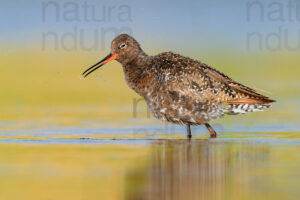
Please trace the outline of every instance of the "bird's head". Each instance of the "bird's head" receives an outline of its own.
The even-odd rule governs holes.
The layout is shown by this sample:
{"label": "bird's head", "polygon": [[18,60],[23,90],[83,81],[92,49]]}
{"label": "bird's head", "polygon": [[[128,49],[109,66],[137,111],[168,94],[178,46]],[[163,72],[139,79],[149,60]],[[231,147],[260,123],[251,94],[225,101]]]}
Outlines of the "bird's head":
{"label": "bird's head", "polygon": [[111,44],[111,53],[104,58],[100,61],[86,70],[83,74],[84,78],[85,77],[105,64],[113,60],[116,60],[122,64],[126,64],[130,62],[136,58],[142,50],[139,44],[134,38],[127,34],[121,34],[114,39]]}

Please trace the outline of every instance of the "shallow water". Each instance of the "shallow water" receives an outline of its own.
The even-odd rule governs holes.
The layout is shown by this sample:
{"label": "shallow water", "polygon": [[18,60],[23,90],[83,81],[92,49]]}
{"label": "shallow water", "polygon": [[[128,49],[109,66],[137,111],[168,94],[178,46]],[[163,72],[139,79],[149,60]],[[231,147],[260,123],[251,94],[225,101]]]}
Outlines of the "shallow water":
{"label": "shallow water", "polygon": [[185,127],[149,122],[148,124],[135,120],[141,125],[125,125],[121,127],[99,125],[95,127],[87,128],[83,126],[53,125],[14,122],[10,123],[1,123],[3,128],[0,133],[0,199],[143,199],[296,199],[300,194],[299,186],[300,174],[300,127],[294,126],[261,125],[257,126],[243,125],[226,127],[217,124],[213,125],[219,133],[218,139],[209,139],[207,131],[202,127],[193,127],[194,136],[192,140],[185,140]]}

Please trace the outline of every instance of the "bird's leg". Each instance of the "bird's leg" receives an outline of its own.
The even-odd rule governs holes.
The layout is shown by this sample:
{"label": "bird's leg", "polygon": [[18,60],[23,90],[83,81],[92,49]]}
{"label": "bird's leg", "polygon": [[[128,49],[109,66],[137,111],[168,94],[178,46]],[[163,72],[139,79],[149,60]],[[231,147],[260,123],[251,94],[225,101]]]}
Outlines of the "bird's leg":
{"label": "bird's leg", "polygon": [[187,135],[188,139],[191,139],[192,137],[190,124],[186,124],[187,128]]}
{"label": "bird's leg", "polygon": [[206,128],[208,129],[210,133],[210,137],[212,138],[216,138],[217,134],[213,128],[207,123],[205,123]]}

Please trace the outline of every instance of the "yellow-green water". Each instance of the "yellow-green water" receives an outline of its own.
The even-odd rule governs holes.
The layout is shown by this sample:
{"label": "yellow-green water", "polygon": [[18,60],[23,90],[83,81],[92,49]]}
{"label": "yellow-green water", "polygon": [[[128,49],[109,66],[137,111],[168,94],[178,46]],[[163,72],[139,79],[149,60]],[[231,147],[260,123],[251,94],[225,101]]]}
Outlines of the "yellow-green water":
{"label": "yellow-green water", "polygon": [[254,133],[250,136],[261,136],[257,139],[252,140],[246,137],[242,140],[238,138],[228,140],[221,136],[218,140],[197,139],[190,141],[179,139],[171,139],[153,140],[142,143],[139,138],[125,141],[108,141],[104,144],[83,142],[78,141],[77,144],[43,144],[26,142],[19,144],[0,144],[0,199],[7,199],[139,199],[297,199],[299,195],[299,181],[300,147],[299,138],[295,138],[294,142],[287,141],[283,142],[265,139],[261,140],[262,136]]}
{"label": "yellow-green water", "polygon": [[141,99],[128,89],[124,80],[121,67],[116,63],[108,64],[87,79],[80,79],[80,75],[83,70],[102,56],[97,54],[36,52],[32,50],[27,52],[13,52],[0,56],[1,73],[0,86],[0,199],[127,199],[131,200],[148,199],[288,199],[297,199],[300,195],[300,152],[299,71],[300,59],[298,55],[281,53],[277,55],[261,55],[209,54],[200,59],[211,64],[235,79],[253,87],[261,88],[271,92],[270,96],[278,101],[272,108],[266,111],[239,116],[229,116],[212,122],[219,135],[217,139],[208,139],[207,131],[202,127],[193,127],[194,139],[190,141],[185,140],[185,127],[168,125],[148,117],[145,103],[141,101],[135,106],[134,102]]}

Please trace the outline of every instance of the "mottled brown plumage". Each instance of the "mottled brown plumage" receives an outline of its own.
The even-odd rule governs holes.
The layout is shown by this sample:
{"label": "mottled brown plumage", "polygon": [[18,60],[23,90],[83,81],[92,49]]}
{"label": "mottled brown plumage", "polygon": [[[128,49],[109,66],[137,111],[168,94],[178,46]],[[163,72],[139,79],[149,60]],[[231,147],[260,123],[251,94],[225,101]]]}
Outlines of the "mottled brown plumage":
{"label": "mottled brown plumage", "polygon": [[141,48],[138,42],[133,38],[126,34],[121,34],[112,41],[111,50],[111,54],[101,61],[84,72],[84,77],[111,60],[115,59],[122,64],[126,80],[129,86],[133,90],[145,99],[154,116],[159,119],[178,124],[183,124],[187,125],[188,136],[191,137],[190,129],[190,125],[198,125],[205,124],[210,132],[212,137],[216,137],[216,133],[208,123],[212,120],[221,117],[225,114],[242,114],[244,113],[263,110],[269,107],[274,100],[258,93],[254,90],[235,81],[213,68],[199,61],[171,52],[167,52],[161,53],[155,56],[148,56]]}

